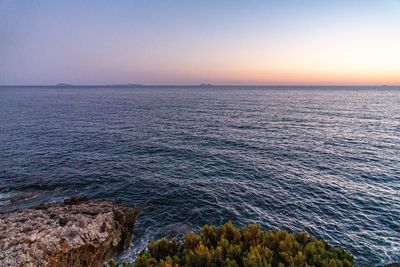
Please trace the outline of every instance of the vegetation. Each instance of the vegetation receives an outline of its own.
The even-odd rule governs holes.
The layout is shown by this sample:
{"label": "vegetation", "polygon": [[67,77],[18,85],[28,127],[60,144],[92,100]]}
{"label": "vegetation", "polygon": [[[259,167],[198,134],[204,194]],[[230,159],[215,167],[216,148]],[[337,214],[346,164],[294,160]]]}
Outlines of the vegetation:
{"label": "vegetation", "polygon": [[160,266],[164,267],[175,266],[199,266],[241,266],[246,267],[253,266],[257,267],[266,266],[324,266],[341,267],[352,266],[353,262],[353,256],[341,248],[331,247],[326,242],[309,236],[305,233],[300,233],[292,235],[284,231],[262,231],[259,225],[251,224],[243,229],[237,229],[230,221],[224,225],[217,227],[206,225],[202,228],[199,234],[191,232],[184,237],[183,242],[178,242],[175,238],[171,240],[165,238],[148,243],[148,249],[140,254],[135,261],[134,266],[139,267]]}

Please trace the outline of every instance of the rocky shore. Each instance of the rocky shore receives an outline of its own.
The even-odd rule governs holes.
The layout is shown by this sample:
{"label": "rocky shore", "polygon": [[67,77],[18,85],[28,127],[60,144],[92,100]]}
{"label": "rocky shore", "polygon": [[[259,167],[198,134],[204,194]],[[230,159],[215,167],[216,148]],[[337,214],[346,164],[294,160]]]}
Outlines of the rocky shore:
{"label": "rocky shore", "polygon": [[[37,207],[0,214],[0,266],[103,266],[104,262],[114,259],[119,253],[128,248],[132,241],[133,231],[137,213],[135,208],[105,200],[90,201],[84,198],[66,200],[62,203],[43,205]],[[146,261],[150,259],[153,263],[158,261],[155,252],[163,251],[166,245],[179,245],[173,243],[169,243],[167,239],[162,239],[152,244],[149,250],[134,264],[126,262],[126,266],[148,266]],[[182,256],[181,258],[194,260],[200,250],[188,258]],[[399,263],[386,264],[385,267],[400,267]],[[174,257],[173,260],[179,260],[181,257]],[[208,266],[206,263],[195,266]],[[202,236],[210,231],[203,231]],[[154,248],[161,245],[163,249]]]}
{"label": "rocky shore", "polygon": [[108,201],[89,201],[85,199],[71,199],[58,204],[43,205],[36,208],[21,210],[5,214],[0,214],[0,266],[97,266],[114,257],[120,252],[128,247],[132,240],[133,228],[137,213],[136,209]]}

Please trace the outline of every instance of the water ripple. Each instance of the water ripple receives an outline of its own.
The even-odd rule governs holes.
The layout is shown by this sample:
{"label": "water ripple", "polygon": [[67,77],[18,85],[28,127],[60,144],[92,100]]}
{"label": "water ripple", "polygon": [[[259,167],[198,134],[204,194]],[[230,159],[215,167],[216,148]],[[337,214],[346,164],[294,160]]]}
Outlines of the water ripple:
{"label": "water ripple", "polygon": [[304,231],[325,239],[331,244],[343,246],[354,254],[358,265],[377,265],[400,260],[400,134],[400,89],[395,88],[235,88],[68,88],[0,88],[0,210],[4,211],[37,205],[42,202],[56,202],[68,197],[83,195],[93,198],[108,198],[136,205],[141,210],[135,229],[135,241],[123,257],[129,260],[146,246],[148,240],[165,235],[180,236],[190,230],[197,230],[205,223],[220,224],[231,218],[237,226],[255,222],[267,229],[278,228],[293,232]]}

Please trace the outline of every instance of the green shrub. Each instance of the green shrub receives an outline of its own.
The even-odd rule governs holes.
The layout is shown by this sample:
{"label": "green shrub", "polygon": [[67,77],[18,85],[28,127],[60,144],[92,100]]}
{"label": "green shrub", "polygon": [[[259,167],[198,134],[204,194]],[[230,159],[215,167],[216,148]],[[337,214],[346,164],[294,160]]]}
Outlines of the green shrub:
{"label": "green shrub", "polygon": [[174,266],[190,266],[196,267],[205,266],[209,267],[216,266],[241,266],[246,267],[253,266],[257,267],[266,266],[303,266],[340,267],[353,266],[353,256],[343,249],[329,246],[326,242],[309,236],[305,233],[289,234],[285,231],[262,231],[259,225],[251,224],[243,229],[238,229],[229,222],[224,225],[217,227],[206,225],[201,229],[199,234],[191,232],[184,237],[183,242],[178,242],[175,238],[171,240],[165,238],[148,243],[148,249],[137,257],[134,263],[134,267],[161,266],[165,267]]}

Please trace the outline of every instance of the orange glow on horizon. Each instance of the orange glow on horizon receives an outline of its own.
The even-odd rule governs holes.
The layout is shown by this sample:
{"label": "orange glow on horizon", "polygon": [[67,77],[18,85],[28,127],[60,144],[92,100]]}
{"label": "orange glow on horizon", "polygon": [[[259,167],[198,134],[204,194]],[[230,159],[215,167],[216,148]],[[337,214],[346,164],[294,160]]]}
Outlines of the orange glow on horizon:
{"label": "orange glow on horizon", "polygon": [[164,5],[157,5],[143,1],[124,1],[110,5],[102,2],[91,5],[73,1],[62,1],[56,4],[45,0],[38,9],[32,1],[6,1],[0,8],[1,39],[0,46],[0,84],[52,84],[63,82],[78,84],[113,84],[130,83],[153,84],[196,84],[200,83],[231,84],[366,85],[400,85],[400,0],[386,0],[381,1],[225,1],[208,2],[172,1]]}

